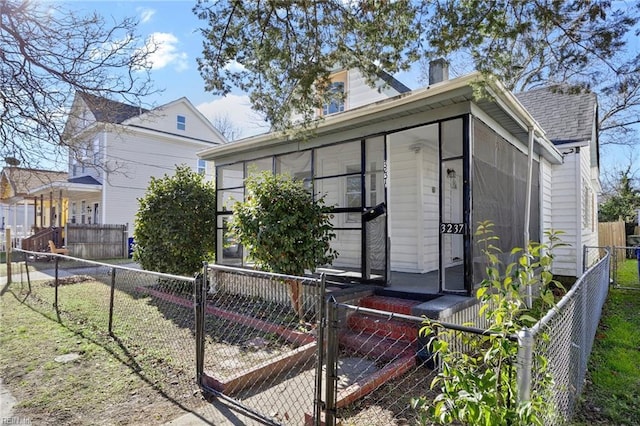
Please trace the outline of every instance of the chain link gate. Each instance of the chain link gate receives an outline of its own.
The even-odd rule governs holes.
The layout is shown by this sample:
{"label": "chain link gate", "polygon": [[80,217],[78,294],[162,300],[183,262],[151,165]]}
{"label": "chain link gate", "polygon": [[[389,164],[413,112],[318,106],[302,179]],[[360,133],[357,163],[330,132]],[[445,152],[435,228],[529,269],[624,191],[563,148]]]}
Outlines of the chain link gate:
{"label": "chain link gate", "polygon": [[204,391],[272,425],[285,425],[318,424],[322,407],[321,397],[322,381],[320,374],[324,349],[323,340],[324,278],[298,277],[223,266],[205,264],[195,286],[196,346],[198,383]]}

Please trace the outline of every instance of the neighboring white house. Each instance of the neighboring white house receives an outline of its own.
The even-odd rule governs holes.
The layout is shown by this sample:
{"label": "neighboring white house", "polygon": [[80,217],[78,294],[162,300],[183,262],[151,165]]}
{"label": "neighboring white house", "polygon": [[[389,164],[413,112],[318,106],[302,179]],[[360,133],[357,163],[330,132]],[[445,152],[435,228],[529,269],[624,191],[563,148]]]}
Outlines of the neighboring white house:
{"label": "neighboring white house", "polygon": [[[596,120],[586,117],[593,133],[590,141],[574,141],[582,155],[565,153],[572,145],[554,146],[555,140],[518,99],[499,82],[476,73],[448,80],[446,69],[437,66],[432,70],[444,77],[431,79],[428,87],[380,99],[378,90],[369,87],[371,102],[353,102],[352,93],[365,93],[364,82],[347,87],[344,111],[326,114],[311,138],[302,142],[277,133],[261,135],[206,149],[198,154],[202,159],[215,161],[218,209],[217,262],[223,264],[247,265],[249,261],[241,250],[237,251],[227,246],[226,221],[232,214],[231,201],[244,197],[243,178],[253,171],[270,170],[277,173],[286,172],[308,183],[314,194],[326,194],[326,202],[333,206],[333,225],[337,236],[332,244],[339,254],[332,267],[323,269],[335,279],[371,282],[401,287],[403,282],[411,282],[416,291],[471,295],[484,277],[486,263],[473,234],[479,221],[494,221],[502,250],[525,246],[525,240],[541,241],[546,230],[580,226],[589,233],[569,241],[573,246],[558,254],[556,274],[579,276],[582,269],[582,245],[597,241],[597,228],[593,226],[597,177],[597,156]],[[488,96],[478,99],[474,95],[478,84],[484,85]],[[571,197],[563,196],[560,189],[568,183],[572,183]],[[570,225],[561,219],[567,214],[575,219]],[[566,177],[569,170],[574,172],[576,182]],[[581,117],[564,117],[568,124]]]}
{"label": "neighboring white house", "polygon": [[599,156],[597,104],[596,94],[590,93],[577,93],[563,92],[561,87],[542,88],[517,94],[518,99],[540,124],[563,157],[563,164],[548,168],[543,163],[541,171],[542,178],[552,182],[551,189],[543,194],[544,202],[543,220],[545,229],[553,228],[564,232],[562,238],[569,246],[557,250],[558,257],[554,262],[554,272],[560,275],[577,276],[581,274],[583,265],[589,266],[594,262],[597,251],[593,250],[586,252],[591,254],[591,259],[583,259],[583,246],[598,246],[598,221],[597,216],[598,196],[601,192],[599,177]]}
{"label": "neighboring white house", "polygon": [[196,152],[209,147],[225,143],[225,139],[203,115],[184,97],[152,110],[148,110],[83,93],[77,93],[64,131],[74,147],[70,150],[68,178],[65,182],[55,182],[30,191],[32,196],[43,195],[68,208],[68,221],[72,223],[93,224],[128,224],[128,234],[132,235],[135,214],[138,208],[138,199],[144,195],[151,178],[172,175],[178,165],[185,165],[210,177],[212,173],[208,162],[197,157]]}

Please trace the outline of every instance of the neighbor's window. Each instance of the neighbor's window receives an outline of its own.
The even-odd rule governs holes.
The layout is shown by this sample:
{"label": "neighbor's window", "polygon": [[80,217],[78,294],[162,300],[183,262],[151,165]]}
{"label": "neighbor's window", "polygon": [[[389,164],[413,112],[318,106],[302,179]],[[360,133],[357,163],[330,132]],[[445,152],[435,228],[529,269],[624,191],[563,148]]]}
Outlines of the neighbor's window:
{"label": "neighbor's window", "polygon": [[587,229],[591,228],[591,224],[592,214],[591,210],[592,206],[592,193],[587,183],[583,178],[583,201],[582,203],[583,207],[582,228]]}
{"label": "neighbor's window", "polygon": [[331,95],[331,99],[328,103],[323,106],[323,115],[327,115],[345,111],[344,110],[345,105],[344,100],[344,82],[332,82],[329,87],[329,91]]}
{"label": "neighbor's window", "polygon": [[177,118],[177,129],[180,130],[186,130],[186,117],[184,116],[178,115]]}
{"label": "neighbor's window", "polygon": [[100,142],[98,138],[96,138],[93,142],[93,164],[95,165],[99,165],[100,161]]}
{"label": "neighbor's window", "polygon": [[197,170],[198,174],[203,175],[207,174],[206,173],[206,161],[202,159],[198,159],[197,166]]}

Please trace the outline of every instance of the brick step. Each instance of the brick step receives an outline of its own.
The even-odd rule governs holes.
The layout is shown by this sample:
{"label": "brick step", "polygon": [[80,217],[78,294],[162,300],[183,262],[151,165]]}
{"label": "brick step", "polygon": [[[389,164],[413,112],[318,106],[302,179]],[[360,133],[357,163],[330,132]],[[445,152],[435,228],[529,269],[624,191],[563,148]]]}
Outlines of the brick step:
{"label": "brick step", "polygon": [[418,332],[420,324],[413,323],[396,319],[390,320],[373,315],[359,313],[355,313],[348,317],[348,325],[351,330],[358,332],[363,332],[381,337],[411,342],[415,341],[418,336]]}
{"label": "brick step", "polygon": [[345,330],[339,334],[339,344],[344,348],[356,354],[375,360],[379,360],[389,361],[397,359],[400,357],[416,354],[416,348],[415,343],[406,342],[406,341],[380,337],[375,335],[351,330]]}
{"label": "brick step", "polygon": [[361,299],[359,305],[363,307],[408,315],[411,315],[411,308],[423,302],[386,296],[378,296],[374,295],[372,296],[368,296]]}

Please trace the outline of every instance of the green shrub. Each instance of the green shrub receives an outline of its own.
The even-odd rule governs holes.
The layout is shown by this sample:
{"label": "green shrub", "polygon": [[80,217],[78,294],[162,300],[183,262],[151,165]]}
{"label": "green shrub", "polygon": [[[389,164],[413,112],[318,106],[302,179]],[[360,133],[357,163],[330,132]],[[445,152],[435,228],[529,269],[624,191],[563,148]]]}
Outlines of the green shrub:
{"label": "green shrub", "polygon": [[144,269],[179,275],[192,275],[200,269],[203,261],[211,258],[214,250],[216,230],[215,221],[215,190],[212,183],[205,182],[203,177],[186,166],[181,166],[176,169],[175,175],[158,178],[152,178],[144,197],[139,200],[139,209],[136,215],[134,234],[135,245],[134,258]]}
{"label": "green shrub", "polygon": [[[552,287],[562,287],[552,276],[551,269],[554,248],[564,245],[559,239],[559,232],[547,232],[548,244],[530,243],[526,251],[520,248],[513,249],[510,254],[518,256],[518,260],[502,268],[498,255],[501,251],[492,243],[499,238],[492,234],[493,223],[484,222],[479,225],[476,236],[488,261],[487,276],[477,291],[477,297],[480,301],[479,315],[490,324],[486,335],[464,334],[445,328],[428,319],[420,332],[424,336],[431,336],[428,346],[438,364],[439,372],[430,385],[438,393],[432,403],[423,397],[413,401],[414,407],[420,411],[423,425],[430,421],[441,424],[461,423],[471,425],[542,425],[549,412],[546,397],[552,385],[552,379],[546,370],[547,360],[542,354],[534,354],[534,375],[537,379],[536,387],[528,401],[519,401],[515,362],[519,345],[505,337],[515,335],[525,327],[533,325],[538,319],[532,317],[525,302],[528,287],[540,283],[540,300],[545,312],[555,303]],[[454,339],[462,339],[468,348],[463,351],[455,350],[450,344]]]}
{"label": "green shrub", "polygon": [[[282,274],[301,276],[308,270],[313,271],[319,266],[331,264],[337,256],[337,252],[331,248],[330,243],[335,236],[330,219],[330,209],[325,205],[322,197],[314,200],[301,181],[297,181],[286,175],[264,172],[248,177],[245,182],[246,194],[246,201],[234,203],[232,217],[228,223],[230,233],[235,240],[242,245],[246,253],[259,269]],[[302,316],[299,297],[300,287],[292,282],[292,302],[297,313]]]}

